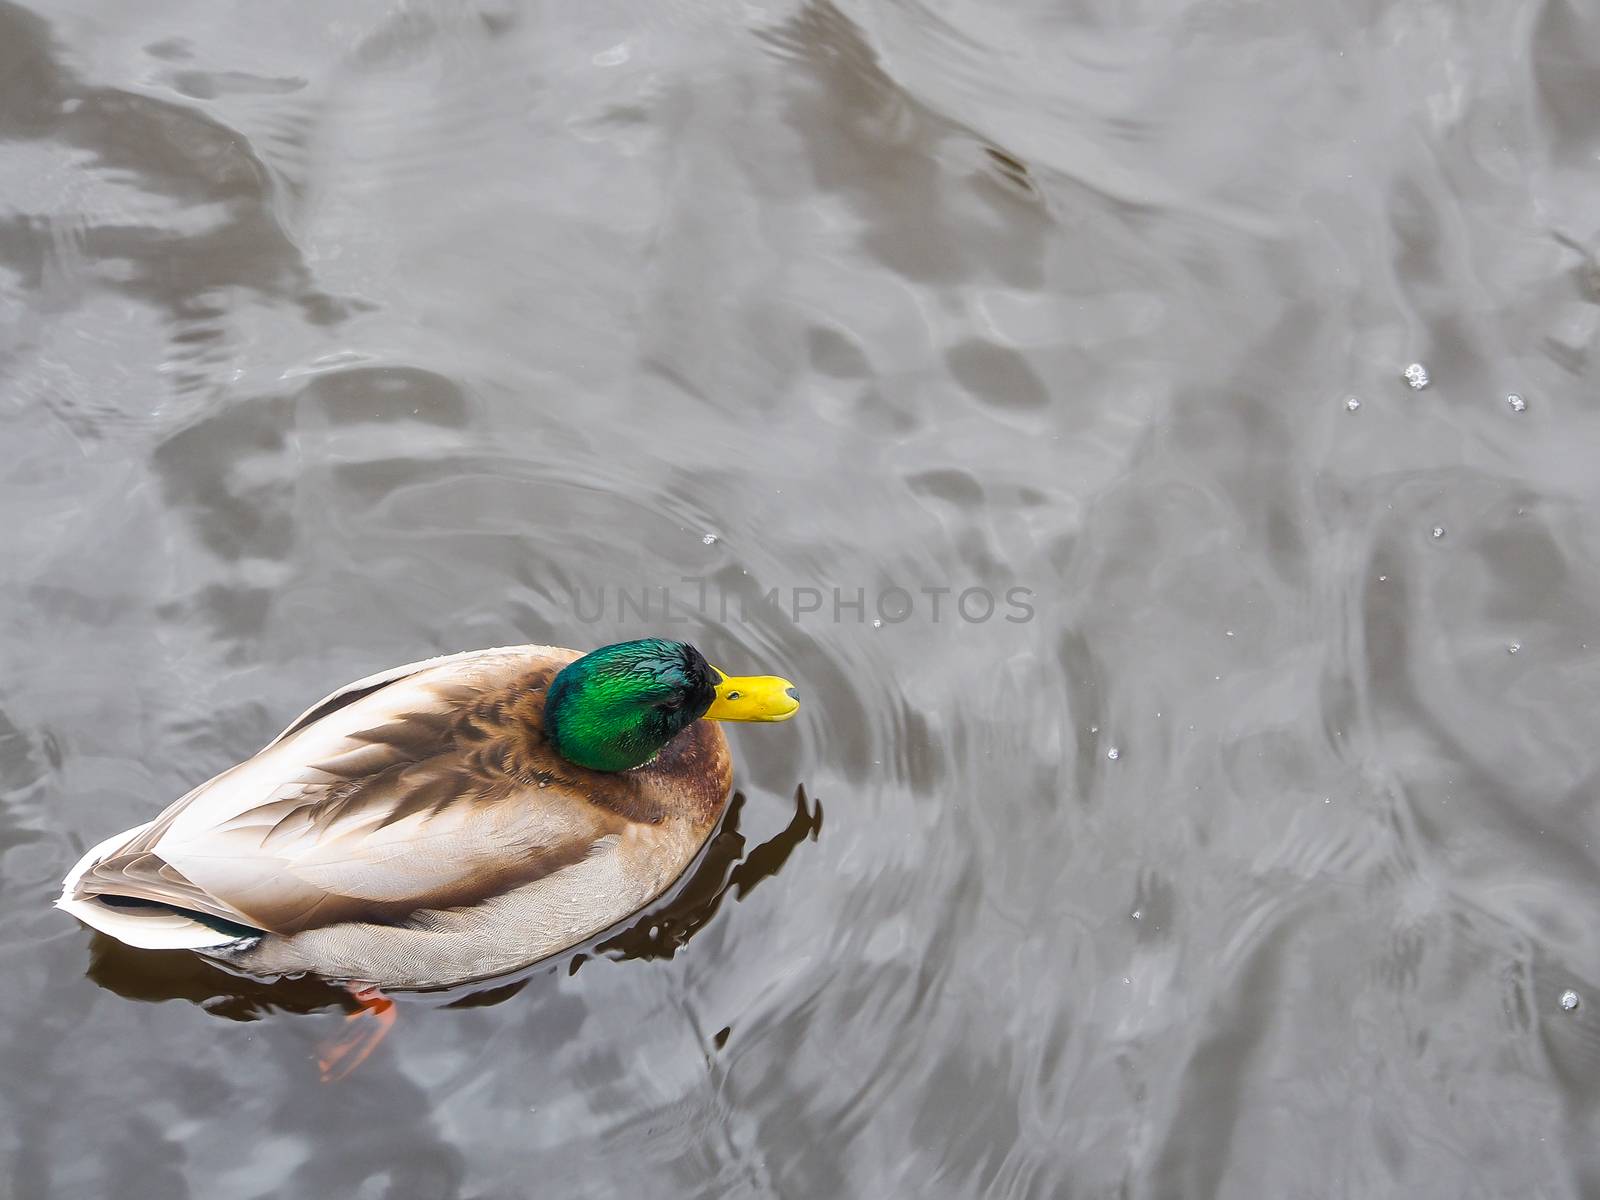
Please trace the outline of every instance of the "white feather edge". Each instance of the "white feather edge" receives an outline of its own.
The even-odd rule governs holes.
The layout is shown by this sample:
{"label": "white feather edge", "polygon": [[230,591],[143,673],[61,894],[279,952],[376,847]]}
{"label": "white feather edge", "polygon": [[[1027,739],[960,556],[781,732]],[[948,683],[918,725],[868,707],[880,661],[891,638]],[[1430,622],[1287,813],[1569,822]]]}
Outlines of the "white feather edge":
{"label": "white feather edge", "polygon": [[93,899],[76,899],[70,895],[81,878],[96,862],[148,828],[148,823],[113,835],[87,851],[68,874],[55,905],[91,927],[126,944],[145,949],[199,949],[223,945],[238,939],[171,910],[148,908],[121,909],[102,904]]}

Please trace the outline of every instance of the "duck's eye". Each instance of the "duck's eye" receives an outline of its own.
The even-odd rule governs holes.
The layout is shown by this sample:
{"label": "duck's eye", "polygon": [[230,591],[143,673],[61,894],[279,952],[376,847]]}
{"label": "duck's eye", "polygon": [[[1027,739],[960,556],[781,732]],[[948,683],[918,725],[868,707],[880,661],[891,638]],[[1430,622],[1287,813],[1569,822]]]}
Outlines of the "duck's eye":
{"label": "duck's eye", "polygon": [[667,711],[674,711],[682,707],[684,702],[684,697],[680,694],[670,697],[660,702],[657,706],[659,709]]}

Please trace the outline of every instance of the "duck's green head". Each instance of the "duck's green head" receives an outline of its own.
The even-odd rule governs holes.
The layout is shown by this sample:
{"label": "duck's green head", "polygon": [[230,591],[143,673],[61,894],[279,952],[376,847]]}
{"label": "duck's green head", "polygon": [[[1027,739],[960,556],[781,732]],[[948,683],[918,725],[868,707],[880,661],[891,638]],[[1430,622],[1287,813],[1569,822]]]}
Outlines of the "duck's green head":
{"label": "duck's green head", "polygon": [[550,682],[543,715],[546,736],[559,755],[578,765],[601,771],[621,771],[647,763],[678,733],[701,717],[720,720],[777,721],[788,719],[800,707],[787,680],[771,676],[731,677],[711,666],[696,648],[686,643],[652,638],[605,646],[569,664]]}

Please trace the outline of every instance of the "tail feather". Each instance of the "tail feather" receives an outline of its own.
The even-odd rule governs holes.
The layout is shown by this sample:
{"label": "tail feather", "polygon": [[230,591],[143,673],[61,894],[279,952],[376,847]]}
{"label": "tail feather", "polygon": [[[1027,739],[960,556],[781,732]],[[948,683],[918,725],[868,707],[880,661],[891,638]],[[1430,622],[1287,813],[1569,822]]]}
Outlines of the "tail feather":
{"label": "tail feather", "polygon": [[89,850],[67,875],[55,905],[93,928],[131,946],[150,949],[201,949],[225,945],[240,940],[241,934],[237,929],[224,930],[177,909],[157,904],[126,905],[106,902],[102,897],[77,895],[79,882],[96,864],[147,829],[147,824],[115,835]]}

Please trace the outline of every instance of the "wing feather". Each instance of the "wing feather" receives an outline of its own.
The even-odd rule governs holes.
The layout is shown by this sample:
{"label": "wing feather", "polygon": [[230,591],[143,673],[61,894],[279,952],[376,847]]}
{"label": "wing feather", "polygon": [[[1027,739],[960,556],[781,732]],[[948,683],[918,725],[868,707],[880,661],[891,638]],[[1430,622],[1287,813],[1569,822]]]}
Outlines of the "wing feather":
{"label": "wing feather", "polygon": [[[358,681],[314,706],[257,756],[199,786],[83,873],[74,890],[76,898],[110,895],[155,901],[276,933],[292,933],[340,920],[400,920],[416,910],[467,905],[580,861],[627,823],[623,817],[590,803],[573,787],[532,783],[507,770],[503,740],[519,735],[505,700],[543,686],[575,653],[543,647],[521,647],[447,656]],[[485,721],[505,723],[485,736]]]}

